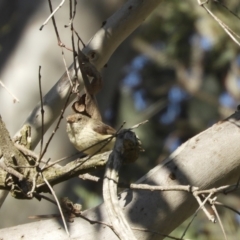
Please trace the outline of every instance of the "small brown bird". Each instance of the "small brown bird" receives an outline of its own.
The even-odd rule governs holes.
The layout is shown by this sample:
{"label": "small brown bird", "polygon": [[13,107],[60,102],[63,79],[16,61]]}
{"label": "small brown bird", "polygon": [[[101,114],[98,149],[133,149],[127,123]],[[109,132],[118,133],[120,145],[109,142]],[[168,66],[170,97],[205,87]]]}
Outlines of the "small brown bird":
{"label": "small brown bird", "polygon": [[[73,103],[73,109],[76,113],[71,115],[67,117],[67,131],[70,142],[74,145],[76,149],[85,153],[85,154],[92,155],[108,151],[113,149],[116,140],[113,136],[116,132],[116,130],[109,126],[103,123],[96,101],[95,94],[101,89],[102,85],[101,75],[97,70],[91,63],[87,57],[78,48],[78,58],[79,68],[81,72],[85,89],[85,94],[82,95],[77,101]],[[89,80],[90,76],[92,79],[91,84]]]}
{"label": "small brown bird", "polygon": [[113,136],[116,132],[116,130],[100,121],[96,119],[93,119],[87,116],[82,114],[77,113],[67,117],[67,131],[70,142],[74,145],[76,149],[85,153],[85,154],[92,155],[108,151],[113,149],[115,143],[115,139]]}

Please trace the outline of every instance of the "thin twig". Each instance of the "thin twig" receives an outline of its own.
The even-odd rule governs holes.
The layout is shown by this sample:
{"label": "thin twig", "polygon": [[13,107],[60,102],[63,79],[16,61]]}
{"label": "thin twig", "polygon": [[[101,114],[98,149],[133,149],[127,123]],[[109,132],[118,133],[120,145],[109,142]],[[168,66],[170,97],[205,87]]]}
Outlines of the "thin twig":
{"label": "thin twig", "polygon": [[14,176],[20,180],[18,181],[21,181],[25,178],[24,175],[23,175],[11,167],[5,165],[4,160],[1,160],[0,163],[0,168],[1,168],[8,173]]}
{"label": "thin twig", "polygon": [[[58,40],[58,44],[61,48],[61,53],[63,57],[63,60],[65,68],[68,78],[68,79],[70,83],[72,89],[73,87],[73,83],[70,76],[69,71],[67,66],[64,52],[63,48],[65,48],[71,51],[73,51],[67,48],[66,48],[65,44],[63,44],[60,38],[60,36],[58,32],[57,25],[55,19],[54,15],[53,17],[52,15],[52,21],[54,28],[57,39]],[[50,12],[53,13],[52,4],[51,5],[51,0],[48,0],[49,4]]]}
{"label": "thin twig", "polygon": [[[74,38],[73,25],[73,21],[75,16],[76,10],[76,3],[75,1],[74,8],[74,13],[72,13],[72,0],[69,0],[69,9],[70,13],[69,14],[70,18],[71,32],[71,38],[73,53],[73,64],[75,72],[75,78],[77,81],[78,77],[78,73],[77,66],[76,55],[78,54],[76,54]],[[76,93],[76,89],[74,89],[75,91]]]}
{"label": "thin twig", "polygon": [[70,75],[67,65],[64,52],[63,49],[63,47],[61,47],[62,51],[61,54],[62,52],[64,66],[68,77],[69,83],[70,81],[71,89],[73,89],[73,83],[71,78]]}
{"label": "thin twig", "polygon": [[198,190],[199,189],[198,187],[194,187],[189,185],[182,185],[164,186],[154,186],[146,184],[130,184],[130,188],[136,190],[142,190],[159,191],[181,191],[194,192]]}
{"label": "thin twig", "polygon": [[225,240],[228,240],[225,230],[220,217],[216,208],[215,205],[213,205],[211,206],[214,212],[217,217],[219,224],[224,236]]}
{"label": "thin twig", "polygon": [[132,130],[139,127],[140,126],[148,122],[148,120],[145,120],[131,127],[130,130]]}
{"label": "thin twig", "polygon": [[200,206],[197,210],[197,212],[196,210],[192,217],[190,221],[186,227],[180,239],[183,240],[183,238],[185,235],[187,231],[190,227],[190,226],[193,222],[196,217],[199,210],[200,210]]}
{"label": "thin twig", "polygon": [[[25,147],[24,146],[17,143],[16,143],[14,144],[17,149],[18,147],[18,151],[19,149],[23,154],[31,157],[35,159],[35,162],[39,157],[40,156],[33,151]],[[42,162],[46,162],[47,161],[42,159]],[[35,165],[32,167],[36,167]],[[20,166],[15,166],[18,167]],[[30,167],[32,166],[27,166]]]}
{"label": "thin twig", "polygon": [[74,33],[75,33],[78,38],[78,39],[82,44],[84,49],[86,45],[85,44],[75,29],[73,28]]}
{"label": "thin twig", "polygon": [[[54,12],[52,8],[51,0],[48,0],[49,4],[50,11],[52,14],[50,15],[52,19],[52,21],[56,35],[58,42],[59,46],[61,47],[63,56],[63,60],[68,77],[69,80],[72,86],[73,86],[69,73],[66,63],[65,57],[64,56],[63,45],[60,38],[60,35],[59,35],[56,23],[54,16],[54,14],[59,8],[60,5],[65,1],[62,1],[58,7],[58,8],[54,9],[56,10]],[[56,132],[59,127],[61,120],[63,117],[63,115],[68,104],[71,94],[72,94],[71,91],[70,92],[68,95],[67,99],[59,117],[58,121],[54,130],[49,138],[48,142],[46,144],[44,149],[41,153],[38,161],[40,161],[46,152],[49,144],[50,144],[51,141]],[[41,168],[44,169],[44,167]]]}
{"label": "thin twig", "polygon": [[79,175],[79,178],[83,180],[88,180],[96,182],[98,182],[102,179],[100,177],[94,176],[88,173],[84,174]]}
{"label": "thin twig", "polygon": [[240,20],[240,17],[234,12],[221,2],[217,0],[214,0],[215,3],[217,3],[227,10],[237,18]]}
{"label": "thin twig", "polygon": [[238,40],[234,37],[234,35],[238,38],[240,38],[240,36],[238,35],[232,30],[216,16],[207,8],[204,4],[208,2],[209,1],[201,2],[201,0],[198,0],[199,5],[203,7],[214,19],[223,29],[230,37],[236,44],[240,46],[240,44]]}
{"label": "thin twig", "polygon": [[141,228],[132,227],[132,230],[142,231],[143,232],[147,232],[151,233],[155,235],[159,235],[165,237],[164,239],[167,238],[175,240],[183,240],[185,239],[175,237],[165,234],[163,234],[159,232],[147,229]]}
{"label": "thin twig", "polygon": [[62,211],[62,209],[57,197],[53,189],[47,180],[42,173],[42,177],[44,181],[50,190],[56,201],[59,211],[61,215],[61,219],[62,218],[65,229],[68,236],[70,236],[66,222],[64,215]]}
{"label": "thin twig", "polygon": [[200,201],[198,209],[197,209],[193,215],[193,216],[185,229],[181,237],[182,240],[185,235],[187,231],[190,227],[190,226],[195,218],[196,218],[197,214],[200,210],[201,208],[202,210],[202,206],[206,203],[207,199],[206,199],[202,202]]}
{"label": "thin twig", "polygon": [[74,9],[72,13],[72,0],[69,0],[71,14],[70,15],[70,20],[68,24],[63,26],[66,28],[69,27],[72,23],[75,17],[76,13],[76,8],[77,2],[78,1],[74,0]]}
{"label": "thin twig", "polygon": [[[175,240],[185,240],[183,239],[182,239],[168,235],[160,233],[160,232],[155,231],[143,228],[131,227],[132,231],[133,230],[144,232],[147,232],[158,235],[162,236]],[[113,230],[113,226],[112,225],[105,222],[94,220],[92,220],[82,215],[78,216],[80,217],[87,221],[91,224],[99,224],[104,225],[108,227]]]}
{"label": "thin twig", "polygon": [[52,133],[47,142],[44,149],[43,150],[39,158],[41,160],[43,156],[44,156],[51,141],[56,132],[59,127],[61,121],[63,117],[63,115],[65,111],[68,104],[68,102],[72,93],[70,92],[63,108],[61,111],[61,113],[58,119],[58,121],[55,128]]}
{"label": "thin twig", "polygon": [[13,102],[16,103],[14,102],[19,102],[19,99],[5,86],[1,80],[0,79],[0,84],[9,94],[9,95],[13,97]]}
{"label": "thin twig", "polygon": [[229,206],[225,204],[215,201],[214,204],[228,209],[239,215],[240,215],[240,211],[238,211],[232,207]]}
{"label": "thin twig", "polygon": [[219,193],[224,193],[224,190],[228,189],[234,186],[237,186],[235,185],[224,185],[226,186],[221,186],[217,188],[208,189],[204,190],[200,190],[196,193],[199,195],[201,194],[212,193],[212,194]]}
{"label": "thin twig", "polygon": [[56,164],[61,162],[70,158],[77,157],[80,155],[81,157],[82,155],[81,151],[79,154],[79,152],[77,153],[70,155],[72,156],[67,156],[57,160],[49,163],[45,165],[45,167],[41,169],[44,170],[45,170],[50,167],[56,165]]}
{"label": "thin twig", "polygon": [[42,93],[41,78],[41,66],[39,66],[39,91],[40,95],[41,109],[41,126],[42,130],[41,134],[40,149],[40,155],[42,152],[44,137],[44,115],[43,100]]}
{"label": "thin twig", "polygon": [[204,201],[201,201],[201,200],[198,193],[196,192],[193,194],[197,201],[198,201],[199,205],[199,206],[203,211],[209,220],[214,223],[216,222],[215,216],[210,214],[207,210],[205,206],[205,203],[212,197],[213,193],[211,193],[206,197],[205,197]]}
{"label": "thin twig", "polygon": [[126,123],[126,121],[124,121],[117,130],[116,132],[118,132],[116,133],[120,132],[121,129],[123,129],[123,127]]}
{"label": "thin twig", "polygon": [[39,30],[41,31],[43,28],[48,22],[52,17],[53,19],[54,14],[62,7],[65,1],[66,0],[62,0],[62,1],[53,12],[52,10],[50,15],[42,25]]}
{"label": "thin twig", "polygon": [[[34,175],[33,177],[31,190],[27,193],[27,196],[30,198],[32,198],[34,194],[36,188],[36,184],[38,176],[39,176],[39,172],[37,171]],[[38,169],[38,167],[35,168]]]}
{"label": "thin twig", "polygon": [[237,182],[234,186],[233,184],[233,188],[231,189],[232,186],[229,186],[229,189],[226,189],[224,192],[224,194],[226,194],[236,191],[238,188],[239,190],[240,183],[239,185],[240,181],[240,174],[237,181]]}

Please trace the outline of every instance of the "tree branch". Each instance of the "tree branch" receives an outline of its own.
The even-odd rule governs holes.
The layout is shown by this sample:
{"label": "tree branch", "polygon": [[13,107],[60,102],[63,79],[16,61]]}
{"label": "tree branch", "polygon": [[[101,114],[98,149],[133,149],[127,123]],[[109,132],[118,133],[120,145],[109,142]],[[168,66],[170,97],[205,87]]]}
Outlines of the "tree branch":
{"label": "tree branch", "polygon": [[[107,160],[111,151],[103,153],[91,157],[91,158],[87,157],[78,159],[69,163],[64,166],[56,165],[50,167],[46,167],[42,172],[43,175],[51,185],[55,185],[64,181],[66,181],[81,174],[87,173],[105,167]],[[37,180],[36,187],[38,193],[49,191],[44,180],[40,175]],[[6,177],[6,170],[0,168],[0,189],[8,190],[12,189],[10,187],[5,185]],[[37,173],[37,169],[30,166],[28,168],[24,164],[24,169],[32,169],[30,171],[25,172],[25,176],[22,176],[30,182]],[[20,168],[15,168],[18,169]]]}
{"label": "tree branch", "polygon": [[[240,169],[240,150],[239,146],[240,138],[240,112],[237,112],[225,120],[217,123],[208,129],[197,135],[189,140],[181,146],[172,154],[160,164],[154,168],[138,181],[137,183],[159,186],[188,185],[199,187],[199,189],[207,189],[231,184],[238,181]],[[147,239],[159,240],[165,238],[160,234],[168,234],[172,231],[196,211],[198,205],[194,197],[191,193],[178,191],[166,191],[162,192],[154,191],[148,191],[144,190],[125,190],[119,197],[119,202],[123,209],[125,217],[132,228],[143,228],[152,231],[152,233],[134,230],[135,237],[142,240]],[[23,234],[26,239],[45,239],[51,231],[51,237],[55,239],[68,239],[63,229],[59,230],[59,226],[53,219],[14,227],[14,235],[10,237],[12,240],[19,239]],[[112,230],[104,225],[98,224],[92,224],[80,218],[76,218],[71,225],[70,234],[72,238],[90,240],[97,239],[118,239]],[[104,203],[95,208],[85,211],[83,215],[91,220],[104,222],[109,224]],[[13,231],[13,227],[0,230],[0,234],[4,239]]]}

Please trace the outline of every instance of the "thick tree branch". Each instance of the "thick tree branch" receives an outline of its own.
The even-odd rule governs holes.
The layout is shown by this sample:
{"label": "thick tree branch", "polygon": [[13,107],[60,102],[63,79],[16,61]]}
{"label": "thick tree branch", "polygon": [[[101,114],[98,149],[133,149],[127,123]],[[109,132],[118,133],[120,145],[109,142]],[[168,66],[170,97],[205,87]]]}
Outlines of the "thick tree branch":
{"label": "thick tree branch", "polygon": [[[45,170],[41,170],[43,175],[51,185],[55,185],[64,181],[66,181],[81,174],[87,173],[93,171],[104,168],[109,156],[111,151],[103,153],[91,157],[91,158],[87,157],[78,159],[67,164],[65,166],[55,165],[48,167],[47,166]],[[26,165],[24,165],[26,170],[25,175],[21,175],[30,182],[33,180],[37,170],[35,167],[28,166],[30,167],[28,169]],[[0,189],[9,190],[12,188],[5,185],[6,177],[6,169],[1,168],[0,164]],[[43,178],[39,174],[36,184],[37,189],[36,190],[39,194],[43,191],[48,191],[48,188],[45,183]],[[15,169],[16,173],[18,173]]]}

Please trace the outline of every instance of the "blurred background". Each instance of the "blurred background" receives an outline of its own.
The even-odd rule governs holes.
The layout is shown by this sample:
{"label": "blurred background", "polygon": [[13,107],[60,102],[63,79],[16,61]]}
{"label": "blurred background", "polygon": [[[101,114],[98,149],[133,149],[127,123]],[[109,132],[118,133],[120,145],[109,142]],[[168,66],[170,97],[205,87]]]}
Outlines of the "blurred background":
{"label": "blurred background", "polygon": [[[237,109],[240,97],[240,59],[239,48],[209,15],[194,1],[173,1],[163,1],[159,6],[146,20],[115,52],[102,72],[104,83],[103,89],[98,96],[99,105],[105,122],[117,129],[125,120],[127,128],[147,119],[150,121],[136,130],[145,150],[136,163],[123,167],[121,181],[134,182],[159,163],[185,141],[209,127],[216,122],[229,116]],[[30,112],[39,101],[38,74],[39,65],[42,66],[42,83],[43,93],[47,93],[65,71],[61,53],[51,21],[39,32],[39,28],[49,15],[48,1],[14,0],[1,0],[0,6],[0,79],[21,102],[13,104],[13,98],[0,86],[0,113],[12,137],[16,133]],[[113,14],[126,1],[97,0],[77,0],[77,12],[74,25],[85,44],[101,26],[103,21]],[[45,201],[23,201],[15,200],[9,195],[0,212],[0,228],[29,222],[28,216],[32,215],[58,213],[56,207]],[[101,184],[74,179],[54,187],[59,197],[67,196],[74,202],[82,203],[85,210],[102,202]],[[238,34],[240,20],[232,12],[240,16],[240,3],[236,0],[219,2],[213,1],[208,3],[208,7],[223,21]],[[196,239],[223,239],[219,224],[210,224],[204,215],[200,212],[184,237]],[[66,122],[64,118],[45,156],[55,160],[77,152],[69,143],[65,130]],[[62,43],[71,48],[71,36],[70,29],[63,26],[69,23],[69,4],[67,0],[55,16]],[[240,236],[239,223],[239,216],[229,210],[218,208],[229,239],[236,239]],[[239,195],[236,193],[222,197],[223,202],[232,206],[236,209],[240,209]],[[172,233],[180,238],[189,220]],[[72,63],[72,53],[65,50],[65,56],[68,66]],[[61,1],[51,0],[54,9]],[[102,176],[103,170],[95,173],[95,175]],[[44,139],[52,133],[51,128]],[[71,108],[64,115],[71,113]]]}

